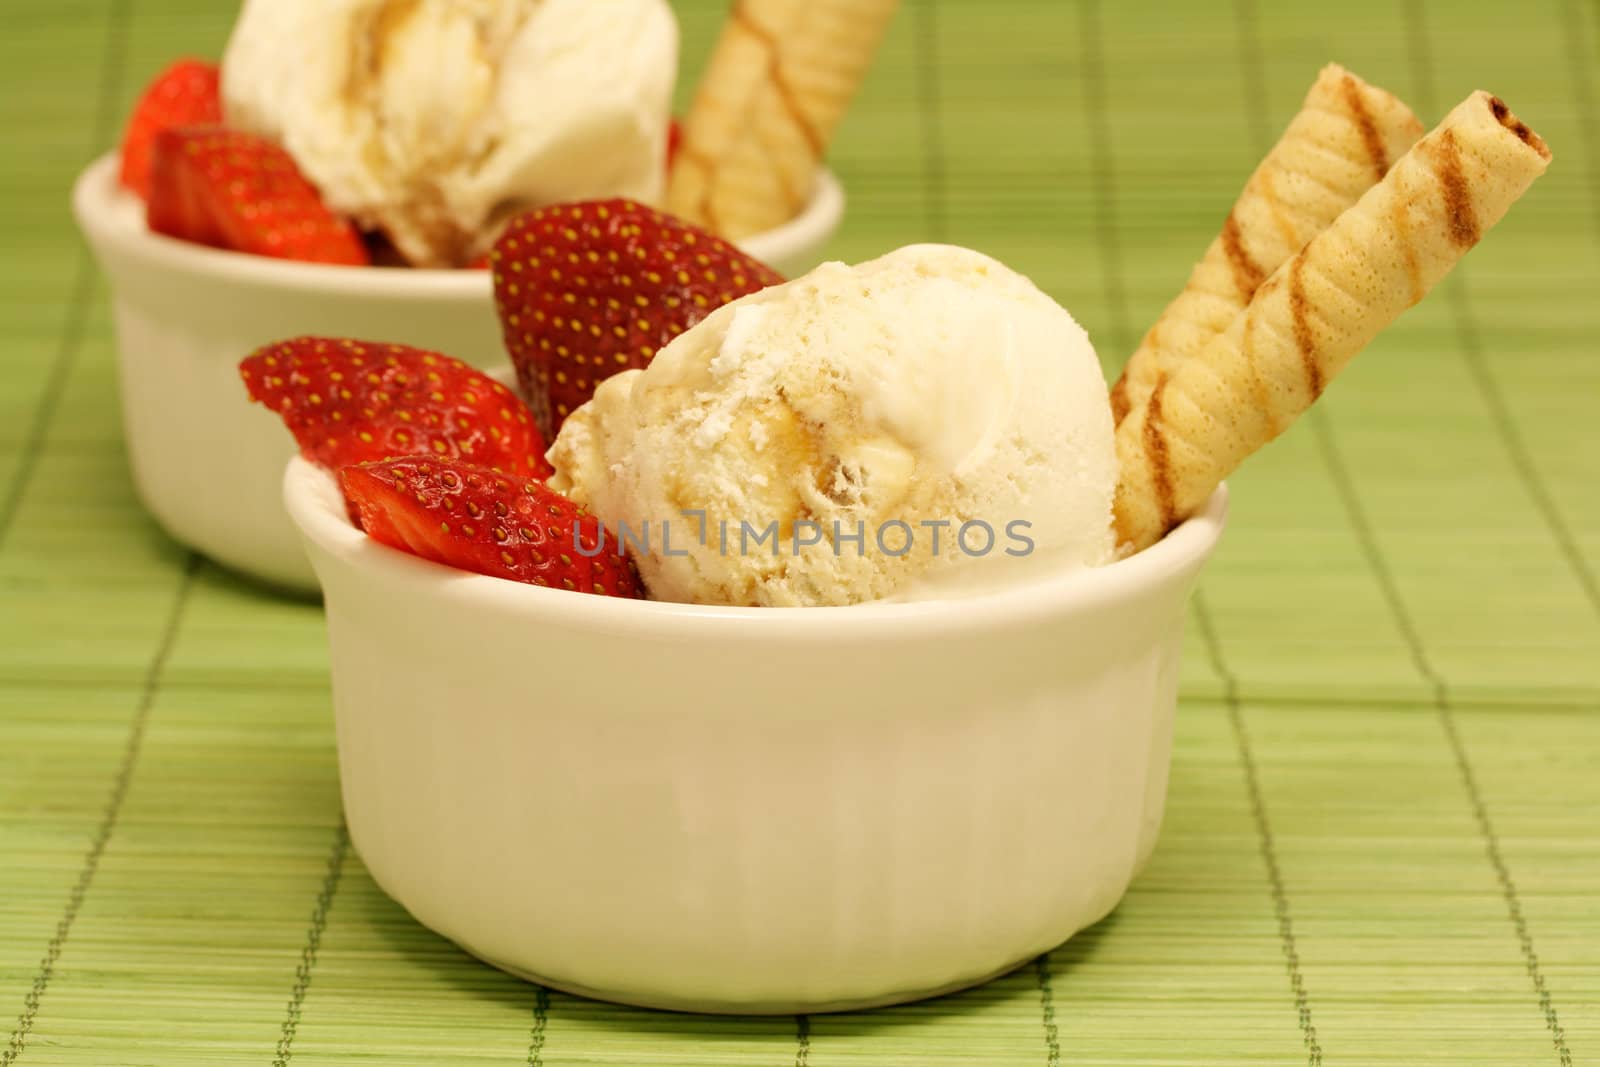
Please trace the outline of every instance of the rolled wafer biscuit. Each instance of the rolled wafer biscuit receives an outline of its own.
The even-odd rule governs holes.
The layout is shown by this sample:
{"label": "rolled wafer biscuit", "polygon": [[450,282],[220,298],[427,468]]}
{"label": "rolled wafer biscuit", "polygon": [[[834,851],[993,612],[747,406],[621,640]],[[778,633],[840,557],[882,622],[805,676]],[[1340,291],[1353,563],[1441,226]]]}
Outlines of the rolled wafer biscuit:
{"label": "rolled wafer biscuit", "polygon": [[1134,551],[1147,547],[1196,510],[1245,458],[1285,430],[1363,347],[1436,284],[1547,168],[1551,153],[1541,138],[1512,115],[1500,99],[1482,91],[1473,93],[1393,166],[1385,178],[1268,278],[1227,328],[1156,384],[1148,400],[1124,419],[1115,436],[1121,473],[1113,510],[1119,541]]}
{"label": "rolled wafer biscuit", "polygon": [[1402,101],[1334,63],[1322,69],[1299,110],[1279,139],[1247,181],[1217,237],[1194,268],[1184,288],[1145,335],[1112,390],[1113,416],[1118,423],[1147,399],[1155,383],[1225,329],[1267,277],[1369,189],[1424,132],[1422,124]]}
{"label": "rolled wafer biscuit", "polygon": [[736,0],[684,122],[683,136],[670,179],[666,203],[668,211],[734,239],[775,227],[794,217],[809,200],[825,149],[868,68],[899,0]]}

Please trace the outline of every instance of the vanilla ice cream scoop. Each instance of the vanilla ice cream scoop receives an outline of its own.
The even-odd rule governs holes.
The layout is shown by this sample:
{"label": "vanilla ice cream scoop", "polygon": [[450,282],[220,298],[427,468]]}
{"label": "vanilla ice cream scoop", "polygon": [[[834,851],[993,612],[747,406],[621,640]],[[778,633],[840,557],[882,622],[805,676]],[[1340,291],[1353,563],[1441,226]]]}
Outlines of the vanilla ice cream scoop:
{"label": "vanilla ice cream scoop", "polygon": [[918,244],[859,265],[826,263],[803,277],[727,304],[663,348],[647,369],[613,376],[565,423],[550,453],[557,487],[595,512],[631,549],[655,599],[731,605],[839,605],[893,597],[924,597],[1001,583],[1026,566],[1095,566],[1114,558],[1111,507],[1116,477],[1114,437],[1105,380],[1088,337],[1067,312],[1022,276],[976,251]]}
{"label": "vanilla ice cream scoop", "polygon": [[246,0],[223,59],[222,89],[227,123],[281,142],[333,207],[369,229],[383,230],[410,263],[429,266],[458,265],[487,250],[500,224],[520,209],[560,201],[621,195],[654,204],[663,194],[666,138],[677,59],[677,25],[666,0]]}

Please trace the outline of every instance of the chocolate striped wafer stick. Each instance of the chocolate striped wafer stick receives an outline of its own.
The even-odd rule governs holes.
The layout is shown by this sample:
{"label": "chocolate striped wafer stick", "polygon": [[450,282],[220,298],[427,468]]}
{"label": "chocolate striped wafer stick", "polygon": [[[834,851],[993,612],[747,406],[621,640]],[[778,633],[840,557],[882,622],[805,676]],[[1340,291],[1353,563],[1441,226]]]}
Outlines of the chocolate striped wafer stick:
{"label": "chocolate striped wafer stick", "polygon": [[1323,68],[1297,114],[1246,183],[1223,226],[1179,294],[1147,333],[1112,390],[1113,416],[1119,424],[1131,409],[1145,402],[1159,378],[1171,375],[1182,360],[1195,354],[1248,303],[1264,279],[1365,193],[1422,134],[1425,127],[1402,101],[1333,63]]}
{"label": "chocolate striped wafer stick", "polygon": [[1146,403],[1134,409],[1116,430],[1120,480],[1113,510],[1119,541],[1133,551],[1147,547],[1196,510],[1244,459],[1289,427],[1360,350],[1439,281],[1546,169],[1551,155],[1544,142],[1490,93],[1474,92],[1406,153],[1381,181],[1269,277],[1227,328],[1165,377],[1158,377]]}
{"label": "chocolate striped wafer stick", "polygon": [[666,204],[668,211],[733,239],[776,227],[794,217],[808,201],[827,145],[868,68],[899,0],[736,0],[684,122],[683,137],[670,178]]}

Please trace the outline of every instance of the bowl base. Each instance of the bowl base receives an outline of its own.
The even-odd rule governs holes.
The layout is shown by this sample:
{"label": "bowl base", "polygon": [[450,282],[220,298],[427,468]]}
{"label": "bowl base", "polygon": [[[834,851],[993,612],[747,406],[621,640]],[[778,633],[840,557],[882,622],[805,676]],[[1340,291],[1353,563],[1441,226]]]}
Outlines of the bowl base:
{"label": "bowl base", "polygon": [[553,980],[496,959],[467,945],[456,942],[467,953],[492,966],[519,978],[556,991],[585,998],[643,1008],[684,1013],[753,1016],[772,1016],[837,1013],[877,1008],[938,997],[978,987],[1013,971],[1033,960],[1038,954],[1032,953],[985,974],[931,987],[910,989],[876,996],[821,1001],[787,1000],[733,1002],[680,997],[667,993],[658,994],[598,989],[562,980]]}

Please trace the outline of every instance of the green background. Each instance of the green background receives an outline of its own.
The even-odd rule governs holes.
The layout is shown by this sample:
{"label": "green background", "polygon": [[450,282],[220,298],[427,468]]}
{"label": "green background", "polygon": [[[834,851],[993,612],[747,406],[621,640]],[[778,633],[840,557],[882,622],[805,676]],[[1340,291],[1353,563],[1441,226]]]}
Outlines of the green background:
{"label": "green background", "polygon": [[[1086,324],[1112,373],[1213,236],[1230,202],[1325,60],[1335,59],[1408,99],[1429,124],[1474,87],[1495,90],[1554,147],[1551,171],[1441,289],[1376,342],[1309,417],[1235,477],[1231,527],[1194,603],[1166,829],[1154,861],[1113,917],[1028,967],[976,991],[904,1008],[835,1017],[722,1020],[634,1011],[541,991],[480,965],[416,925],[374,887],[341,831],[320,610],[273,597],[184,552],[141,514],[125,468],[105,289],[68,219],[67,188],[80,166],[111,145],[139,85],[176,54],[218,54],[233,11],[215,0],[7,0],[0,48],[0,539],[0,1041],[0,1067],[12,1064],[1031,1064],[1600,1063],[1600,357],[1600,139],[1596,116],[1600,2],[1553,0],[1507,4],[1364,0],[1314,5],[908,0],[831,155],[851,195],[848,220],[831,251],[852,260],[923,238],[973,244],[1032,276]],[[687,82],[703,61],[724,5],[680,2]]]}

